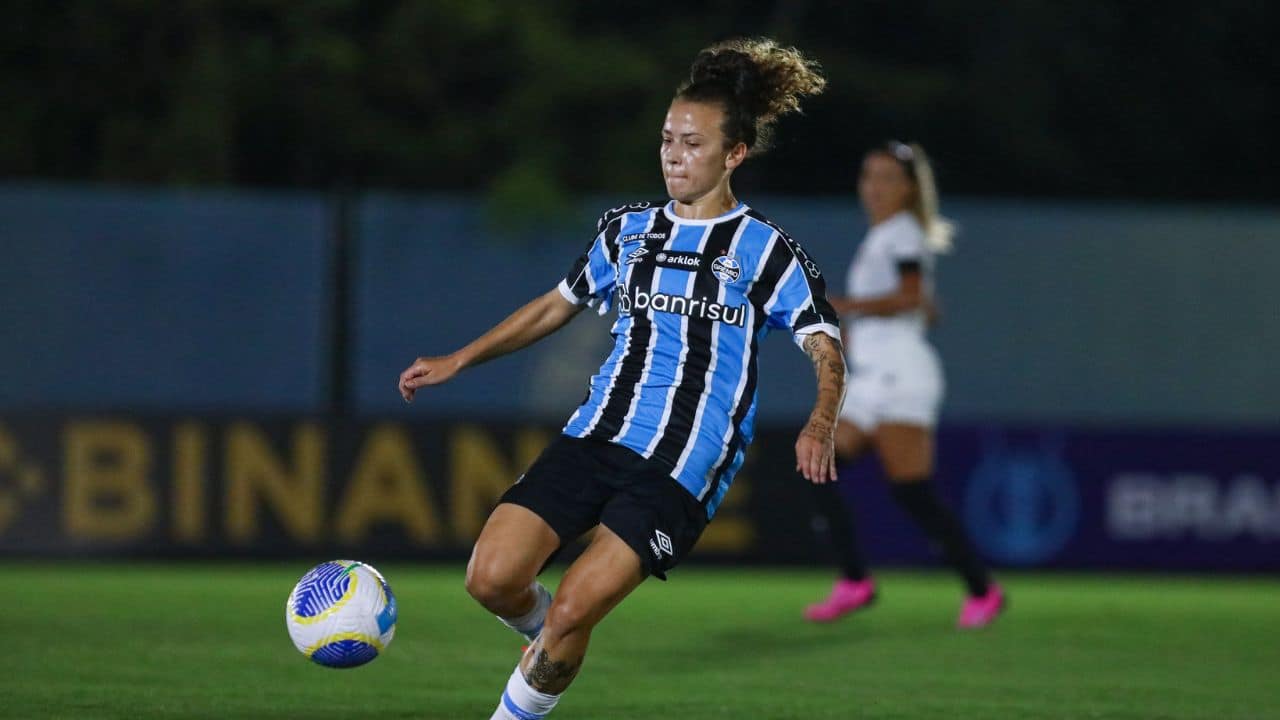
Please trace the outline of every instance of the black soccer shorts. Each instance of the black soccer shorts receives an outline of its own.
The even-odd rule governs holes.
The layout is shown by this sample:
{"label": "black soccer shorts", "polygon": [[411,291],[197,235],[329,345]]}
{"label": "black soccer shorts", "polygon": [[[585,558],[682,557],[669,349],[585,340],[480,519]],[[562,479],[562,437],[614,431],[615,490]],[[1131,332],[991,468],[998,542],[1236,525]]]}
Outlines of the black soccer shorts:
{"label": "black soccer shorts", "polygon": [[559,536],[562,546],[599,524],[605,525],[638,554],[644,572],[666,581],[666,572],[676,566],[694,546],[708,522],[704,507],[660,466],[624,446],[593,439],[580,439],[561,435],[547,447],[521,479],[504,493],[500,502],[511,503],[527,508],[545,520]]}

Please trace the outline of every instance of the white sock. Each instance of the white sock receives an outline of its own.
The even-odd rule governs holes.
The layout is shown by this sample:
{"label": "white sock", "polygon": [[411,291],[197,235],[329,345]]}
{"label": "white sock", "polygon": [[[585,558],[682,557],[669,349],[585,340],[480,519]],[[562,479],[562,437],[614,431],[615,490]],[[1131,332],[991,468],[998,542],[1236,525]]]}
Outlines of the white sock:
{"label": "white sock", "polygon": [[535,640],[542,629],[548,609],[552,601],[552,594],[539,582],[535,581],[531,587],[535,591],[536,599],[533,609],[523,616],[512,618],[498,618],[503,624],[521,634],[531,643]]}
{"label": "white sock", "polygon": [[507,684],[505,691],[495,711],[490,720],[541,720],[556,706],[560,696],[538,692],[528,685],[518,664]]}

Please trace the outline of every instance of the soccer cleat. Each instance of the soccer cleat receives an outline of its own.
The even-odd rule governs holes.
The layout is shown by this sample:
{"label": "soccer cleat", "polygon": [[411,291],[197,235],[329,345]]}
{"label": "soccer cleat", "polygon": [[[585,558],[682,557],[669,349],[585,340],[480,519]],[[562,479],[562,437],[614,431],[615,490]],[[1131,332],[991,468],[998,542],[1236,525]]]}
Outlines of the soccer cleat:
{"label": "soccer cleat", "polygon": [[811,622],[831,622],[855,611],[869,607],[877,599],[874,581],[869,578],[857,581],[842,578],[836,581],[829,596],[821,602],[810,605],[804,610],[804,618]]}
{"label": "soccer cleat", "polygon": [[985,627],[991,624],[1008,605],[1008,599],[1001,587],[992,583],[985,594],[981,596],[971,596],[966,599],[962,607],[957,626],[962,629],[968,629]]}

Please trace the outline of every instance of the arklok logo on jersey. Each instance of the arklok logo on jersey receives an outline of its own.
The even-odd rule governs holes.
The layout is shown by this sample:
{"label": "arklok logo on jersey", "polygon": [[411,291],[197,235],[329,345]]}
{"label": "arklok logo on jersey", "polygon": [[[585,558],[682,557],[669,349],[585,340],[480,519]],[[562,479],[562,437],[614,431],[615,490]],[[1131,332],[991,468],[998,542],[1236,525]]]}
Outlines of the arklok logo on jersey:
{"label": "arklok logo on jersey", "polygon": [[618,311],[620,315],[629,315],[633,312],[648,310],[725,323],[739,327],[745,327],[746,319],[746,305],[742,304],[732,307],[712,301],[705,297],[698,299],[662,293],[650,293],[641,289],[622,286],[619,290],[618,303]]}
{"label": "arklok logo on jersey", "polygon": [[[703,263],[703,257],[697,253],[693,252],[672,251],[660,250],[653,255],[655,264],[661,267],[693,271],[699,270]],[[627,256],[625,264],[630,265],[641,262],[651,253],[646,247],[642,246],[630,252]]]}
{"label": "arklok logo on jersey", "polygon": [[662,251],[655,254],[655,263],[660,266],[669,268],[695,271],[701,268],[703,260],[702,256],[697,253],[673,251]]}

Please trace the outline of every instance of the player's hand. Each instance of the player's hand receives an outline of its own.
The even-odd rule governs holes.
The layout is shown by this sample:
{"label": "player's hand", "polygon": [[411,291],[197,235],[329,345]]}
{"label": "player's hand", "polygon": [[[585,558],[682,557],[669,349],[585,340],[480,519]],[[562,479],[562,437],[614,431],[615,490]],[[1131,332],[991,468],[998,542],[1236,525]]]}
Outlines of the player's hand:
{"label": "player's hand", "polygon": [[815,484],[821,484],[837,480],[834,446],[834,428],[831,424],[811,419],[801,432],[795,446],[797,463],[796,468],[806,479]]}
{"label": "player's hand", "polygon": [[404,371],[399,376],[399,391],[406,402],[412,402],[415,394],[418,389],[426,386],[444,383],[453,377],[461,368],[461,363],[454,355],[439,357],[420,357],[416,360]]}

